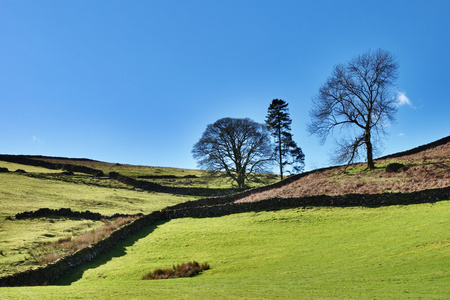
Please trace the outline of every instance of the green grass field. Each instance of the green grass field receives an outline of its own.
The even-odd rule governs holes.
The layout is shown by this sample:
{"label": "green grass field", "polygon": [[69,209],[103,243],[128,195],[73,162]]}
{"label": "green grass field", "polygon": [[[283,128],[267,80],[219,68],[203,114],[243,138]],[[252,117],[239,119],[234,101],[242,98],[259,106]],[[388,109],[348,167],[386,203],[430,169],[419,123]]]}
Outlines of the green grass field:
{"label": "green grass field", "polygon": [[[305,208],[237,214],[218,218],[190,219],[177,219],[151,226],[122,242],[110,252],[71,273],[52,286],[34,287],[0,288],[0,298],[5,299],[146,299],[150,298],[241,299],[268,299],[273,298],[313,299],[448,299],[450,292],[450,200],[432,204],[372,208]],[[211,268],[196,277],[142,282],[141,277],[156,268],[168,268],[172,265],[192,260],[209,263]]]}
{"label": "green grass field", "polygon": [[[44,218],[28,220],[14,220],[13,216],[18,213],[26,211],[32,211],[42,208],[58,209],[63,208],[70,208],[75,211],[84,211],[88,210],[106,215],[111,215],[115,213],[124,213],[128,214],[147,213],[178,203],[194,199],[195,197],[157,193],[151,193],[121,188],[110,188],[87,184],[35,178],[15,173],[0,173],[0,254],[0,274],[4,275],[30,268],[27,252],[29,248],[33,248],[39,243],[51,241],[100,226],[103,222],[97,222],[75,219],[62,218],[50,219]],[[29,167],[28,171],[36,171],[35,167]],[[27,167],[20,165],[23,170]]]}
{"label": "green grass field", "polygon": [[[62,238],[101,226],[103,222],[96,222],[76,219],[60,218],[43,218],[31,220],[14,220],[14,215],[26,211],[33,211],[42,208],[58,209],[63,208],[70,208],[74,211],[88,211],[109,215],[117,213],[130,214],[142,213],[146,214],[175,204],[200,198],[201,196],[151,192],[140,190],[106,177],[94,177],[88,174],[78,173],[71,175],[64,175],[61,170],[55,170],[1,161],[0,166],[13,171],[20,169],[28,173],[22,174],[14,172],[0,173],[0,275],[6,275],[33,267],[27,250],[36,248],[38,244]],[[93,168],[100,169],[107,173],[113,171],[135,178],[143,176],[158,176],[154,179],[143,179],[167,186],[192,187],[204,187],[207,194],[211,194],[234,191],[234,189],[226,178],[204,171],[169,168],[123,165],[86,160],[73,162]],[[251,182],[252,187],[276,180],[276,176],[260,176],[260,182]],[[56,161],[60,163],[73,163],[65,160]]]}
{"label": "green grass field", "polygon": [[[429,204],[373,208],[355,207],[350,208],[314,207],[245,213],[215,218],[193,219],[176,219],[149,226],[117,245],[113,250],[78,268],[49,286],[0,288],[0,299],[146,299],[150,298],[243,299],[450,299],[450,200]],[[41,218],[29,220],[13,220],[16,213],[44,208],[70,207],[74,211],[88,210],[106,215],[117,213],[148,213],[178,203],[197,199],[201,196],[176,195],[139,190],[106,177],[95,177],[86,174],[62,175],[61,171],[4,162],[0,162],[0,167],[7,167],[11,172],[21,168],[28,173],[0,173],[0,274],[4,275],[34,267],[26,252],[43,242],[52,241],[101,226],[102,222],[65,218]],[[224,177],[204,171],[113,164],[93,161],[72,161],[63,160],[59,163],[76,163],[107,172],[113,171],[141,180],[151,181],[165,186],[196,188],[209,194],[233,192],[234,188]],[[142,277],[157,268],[167,268],[193,260],[209,264],[212,268],[195,277],[143,282]],[[277,176],[260,176],[249,186],[257,186],[277,181]],[[360,170],[353,171],[365,178],[367,172]],[[343,174],[333,174],[339,179]]]}

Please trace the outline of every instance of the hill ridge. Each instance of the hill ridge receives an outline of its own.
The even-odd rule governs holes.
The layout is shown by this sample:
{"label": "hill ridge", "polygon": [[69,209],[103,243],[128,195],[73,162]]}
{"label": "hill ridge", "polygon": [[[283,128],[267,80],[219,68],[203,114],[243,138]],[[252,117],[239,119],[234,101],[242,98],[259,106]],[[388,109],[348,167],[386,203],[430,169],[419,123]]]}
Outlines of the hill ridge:
{"label": "hill ridge", "polygon": [[[376,158],[376,160],[386,159],[399,157],[418,153],[450,142],[450,135],[443,138],[437,140],[408,150],[402,151],[396,153],[390,154]],[[19,154],[0,154],[0,160],[8,159],[8,157],[13,160],[13,157],[22,157],[31,159],[35,160],[50,159],[54,159],[72,161],[82,161],[97,162],[109,164],[116,164],[114,163],[98,160],[86,158],[74,158],[58,156],[33,155]],[[323,168],[337,167],[340,167],[341,165],[325,167]],[[171,167],[162,167],[165,168],[173,168]],[[318,169],[311,170],[311,171],[318,170]],[[140,164],[135,166],[141,166]],[[320,168],[319,169],[324,169]]]}

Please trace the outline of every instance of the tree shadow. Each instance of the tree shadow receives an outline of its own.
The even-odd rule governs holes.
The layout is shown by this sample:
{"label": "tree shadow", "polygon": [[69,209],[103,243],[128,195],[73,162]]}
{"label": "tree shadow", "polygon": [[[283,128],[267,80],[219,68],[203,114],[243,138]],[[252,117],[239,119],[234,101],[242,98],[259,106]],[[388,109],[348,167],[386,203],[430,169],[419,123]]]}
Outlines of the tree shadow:
{"label": "tree shadow", "polygon": [[79,280],[83,277],[84,272],[92,269],[97,268],[109,262],[114,258],[124,256],[126,253],[126,248],[133,246],[137,242],[141,239],[146,237],[150,234],[159,226],[169,221],[170,220],[165,220],[156,222],[152,225],[147,226],[123,240],[119,242],[109,250],[90,261],[79,266],[69,271],[69,272],[50,284],[50,285],[61,286],[67,286]]}

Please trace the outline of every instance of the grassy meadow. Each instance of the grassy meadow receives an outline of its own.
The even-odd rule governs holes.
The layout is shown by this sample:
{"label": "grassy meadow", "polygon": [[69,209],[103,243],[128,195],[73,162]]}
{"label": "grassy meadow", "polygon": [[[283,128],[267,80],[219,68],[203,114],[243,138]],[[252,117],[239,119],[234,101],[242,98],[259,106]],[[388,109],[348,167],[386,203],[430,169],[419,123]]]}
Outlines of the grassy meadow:
{"label": "grassy meadow", "polygon": [[131,214],[142,213],[147,214],[156,210],[185,201],[196,199],[197,197],[148,192],[134,189],[118,182],[106,178],[97,178],[84,174],[50,176],[50,174],[58,174],[62,171],[4,162],[0,162],[0,167],[5,167],[12,171],[19,169],[24,170],[28,173],[22,174],[12,172],[0,174],[0,274],[5,275],[33,267],[28,253],[30,249],[36,248],[40,243],[52,241],[100,227],[104,222],[67,218],[44,218],[24,220],[15,220],[13,215],[26,211],[33,211],[42,208],[58,209],[63,208],[70,208],[75,211],[90,211],[108,215],[118,213]]}
{"label": "grassy meadow", "polygon": [[[162,298],[180,299],[184,298],[215,299],[272,299],[276,298],[299,299],[409,299],[413,298],[444,299],[450,295],[450,238],[448,234],[450,227],[450,200],[430,204],[368,208],[357,207],[347,208],[304,208],[244,213],[215,218],[193,219],[176,219],[149,227],[117,245],[112,251],[77,269],[51,286],[0,288],[0,298],[5,299],[133,299]],[[195,277],[164,280],[144,281],[142,277],[157,268],[169,268],[173,265],[193,260],[209,263],[212,268]]]}
{"label": "grassy meadow", "polygon": [[[88,174],[78,173],[67,175],[60,170],[55,170],[32,166],[0,161],[0,167],[7,168],[12,172],[0,174],[0,275],[6,275],[34,267],[35,263],[28,254],[43,243],[50,242],[76,235],[102,226],[104,222],[75,219],[71,218],[43,218],[27,220],[15,220],[13,215],[26,211],[33,211],[42,208],[58,209],[63,208],[70,208],[74,211],[88,211],[109,215],[117,213],[127,214],[148,213],[179,203],[197,199],[202,196],[151,192],[138,189],[119,182],[108,177],[94,177]],[[101,170],[107,173],[114,171],[138,179],[142,177],[151,177],[151,179],[143,179],[167,186],[197,187],[204,186],[208,194],[227,193],[234,190],[230,183],[224,177],[204,171],[114,164],[88,160],[81,160],[47,159],[50,161],[65,164],[69,163],[78,164]],[[276,176],[259,176],[260,180],[251,183],[252,187],[276,180]],[[24,170],[25,174],[14,172],[19,169]]]}
{"label": "grassy meadow", "polygon": [[[215,218],[184,218],[157,223],[138,232],[86,265],[80,266],[56,282],[37,287],[0,287],[0,299],[146,299],[150,298],[197,299],[433,299],[448,299],[450,294],[450,200],[435,203],[372,208],[364,207],[308,207],[244,213]],[[0,167],[26,170],[24,174],[14,172],[0,173],[0,274],[4,275],[35,267],[36,263],[30,258],[30,251],[46,243],[73,236],[81,236],[85,232],[104,226],[103,222],[60,217],[16,220],[12,217],[17,213],[44,208],[70,208],[75,211],[89,210],[105,215],[147,213],[178,203],[196,199],[206,196],[147,192],[105,177],[95,177],[81,173],[68,175],[59,170],[52,170],[0,161]],[[431,187],[448,186],[450,159],[447,145],[441,154],[409,158],[407,170],[391,175],[384,172],[386,162],[379,163],[376,170],[369,172],[357,166],[348,169],[346,173],[332,171],[311,175],[283,188],[269,191],[261,196],[298,196],[299,192],[312,190],[322,192],[322,188],[335,189],[329,182],[335,182],[343,194],[358,188],[377,186],[385,191],[392,181],[402,187],[415,174]],[[53,162],[79,164],[101,170],[106,173],[116,172],[133,178],[157,183],[164,186],[192,188],[209,195],[229,193],[235,190],[229,181],[219,173],[169,168],[121,165],[87,160],[45,159]],[[157,269],[164,269],[193,260],[209,264],[211,268],[194,277],[163,280],[142,280],[143,276]],[[279,177],[271,175],[260,176],[249,186],[258,186],[275,182]]]}

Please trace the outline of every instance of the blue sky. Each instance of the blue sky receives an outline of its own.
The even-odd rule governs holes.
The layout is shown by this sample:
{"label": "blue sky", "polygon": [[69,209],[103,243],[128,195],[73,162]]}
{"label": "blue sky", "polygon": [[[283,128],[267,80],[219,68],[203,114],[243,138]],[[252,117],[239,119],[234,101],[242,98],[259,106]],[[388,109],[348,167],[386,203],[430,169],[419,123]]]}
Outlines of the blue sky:
{"label": "blue sky", "polygon": [[84,157],[103,161],[167,167],[196,168],[196,163],[191,154],[192,147],[200,138],[207,125],[223,117],[247,118],[263,123],[271,100],[278,97],[289,103],[294,139],[306,154],[306,170],[330,165],[328,154],[334,146],[331,138],[323,147],[317,138],[305,132],[312,98],[330,75],[334,66],[368,50],[381,48],[390,51],[398,60],[400,65],[397,89],[404,101],[398,110],[396,123],[388,128],[389,134],[384,141],[383,155],[409,149],[450,135],[450,37],[450,1],[378,1],[218,1],[171,1],[94,1],[0,0],[0,153]]}

